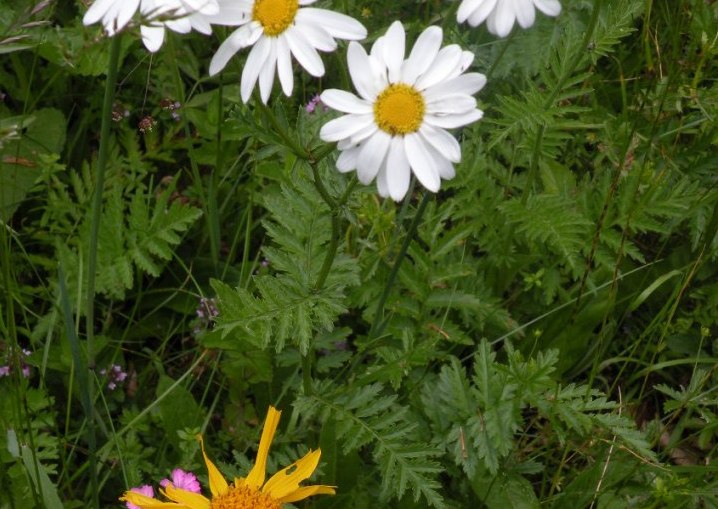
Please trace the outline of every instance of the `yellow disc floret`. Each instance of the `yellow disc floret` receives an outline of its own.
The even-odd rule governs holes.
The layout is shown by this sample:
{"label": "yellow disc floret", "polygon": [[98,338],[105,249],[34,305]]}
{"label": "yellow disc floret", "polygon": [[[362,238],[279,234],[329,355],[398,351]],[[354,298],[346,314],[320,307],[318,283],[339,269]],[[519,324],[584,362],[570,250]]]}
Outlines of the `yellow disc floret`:
{"label": "yellow disc floret", "polygon": [[252,12],[253,19],[261,24],[264,30],[264,34],[268,36],[276,36],[282,33],[291,25],[294,20],[299,7],[299,0],[255,0]]}
{"label": "yellow disc floret", "polygon": [[418,130],[422,124],[425,111],[425,102],[422,94],[409,84],[398,83],[390,85],[379,94],[374,104],[374,116],[377,126],[384,131],[392,135],[400,135],[412,133]]}
{"label": "yellow disc floret", "polygon": [[278,501],[267,494],[244,485],[238,486],[230,486],[227,492],[211,500],[211,509],[280,509],[281,506]]}

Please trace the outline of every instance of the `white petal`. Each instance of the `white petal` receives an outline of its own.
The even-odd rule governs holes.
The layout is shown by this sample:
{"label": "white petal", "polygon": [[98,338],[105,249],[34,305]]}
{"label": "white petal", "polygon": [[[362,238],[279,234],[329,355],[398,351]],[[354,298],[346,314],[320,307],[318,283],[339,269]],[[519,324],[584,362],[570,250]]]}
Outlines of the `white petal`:
{"label": "white petal", "polygon": [[[104,16],[113,6],[113,4],[118,0],[95,0],[90,6],[83,17],[83,24],[90,25],[95,23],[104,17]],[[136,5],[139,5],[139,0],[137,0]]]}
{"label": "white petal", "polygon": [[209,73],[211,77],[219,72],[224,68],[235,53],[245,46],[250,38],[252,31],[252,27],[248,24],[237,29],[224,40],[212,58],[209,68]]}
{"label": "white petal", "polygon": [[517,21],[522,28],[528,28],[532,26],[535,20],[535,8],[532,0],[514,0],[516,3],[516,7],[515,9]]}
{"label": "white petal", "polygon": [[436,171],[439,172],[439,177],[445,180],[449,180],[453,179],[456,175],[456,171],[453,164],[447,159],[436,151],[433,147],[427,147],[436,168]]}
{"label": "white petal", "polygon": [[208,19],[203,15],[193,15],[188,18],[191,24],[193,30],[197,31],[205,35],[208,35],[212,33],[212,28],[210,23]]}
{"label": "white petal", "polygon": [[453,94],[461,94],[472,95],[481,90],[486,83],[486,78],[483,74],[477,73],[468,73],[436,85],[427,89],[423,93],[424,97],[427,102],[431,102]]}
{"label": "white petal", "polygon": [[337,44],[330,34],[322,27],[316,26],[312,24],[307,23],[297,26],[297,27],[305,37],[311,46],[320,51],[329,52],[336,50]]}
{"label": "white petal", "polygon": [[297,11],[296,18],[297,24],[306,21],[322,27],[334,38],[349,40],[359,40],[364,39],[367,35],[367,30],[360,22],[349,16],[325,9],[311,8],[302,8]]}
{"label": "white petal", "polygon": [[337,159],[336,164],[337,169],[342,173],[345,173],[356,169],[358,157],[361,147],[352,147],[341,152],[341,153]]}
{"label": "white petal", "polygon": [[461,94],[444,95],[442,98],[426,102],[426,110],[427,114],[461,114],[476,108],[476,101],[472,96]]}
{"label": "white petal", "polygon": [[286,37],[288,45],[292,53],[302,67],[310,74],[316,77],[320,77],[324,75],[325,71],[324,65],[318,53],[307,40],[300,30],[298,30],[296,26],[292,26],[280,36]]}
{"label": "white petal", "polygon": [[549,16],[558,16],[561,11],[561,5],[559,0],[533,0],[534,5],[545,14]]}
{"label": "white petal", "polygon": [[259,76],[259,85],[262,102],[266,104],[272,91],[276,66],[277,58],[276,38],[267,38],[269,45],[269,52],[262,66]]}
{"label": "white petal", "polygon": [[347,59],[349,70],[354,86],[361,97],[369,101],[373,101],[379,92],[379,88],[375,82],[374,84],[372,67],[367,54],[363,47],[359,44],[352,41],[349,45],[347,55]]}
{"label": "white petal", "polygon": [[200,13],[204,15],[211,15],[218,14],[220,10],[219,3],[215,0],[181,0],[181,2],[190,13]]}
{"label": "white petal", "polygon": [[387,171],[386,164],[383,164],[378,173],[376,178],[377,190],[380,196],[384,198],[389,196],[389,192],[387,178]]}
{"label": "white petal", "polygon": [[457,140],[448,132],[441,128],[436,128],[425,123],[418,131],[426,141],[439,153],[448,160],[452,162],[460,162],[461,158],[461,148]]}
{"label": "white petal", "polygon": [[350,113],[365,114],[372,113],[373,109],[371,103],[360,98],[349,92],[336,89],[327,89],[321,95],[322,102],[331,108],[346,113]]}
{"label": "white petal", "polygon": [[413,172],[424,187],[433,192],[437,192],[440,187],[440,177],[430,154],[426,148],[422,139],[417,133],[412,133],[404,136],[405,146],[405,152],[408,160]]}
{"label": "white petal", "polygon": [[406,156],[403,137],[398,136],[392,138],[386,163],[386,168],[385,173],[389,194],[393,200],[398,201],[402,200],[406,194],[409,186],[411,172],[409,162]]}
{"label": "white petal", "polygon": [[358,144],[362,142],[377,131],[378,129],[374,122],[373,122],[358,131],[353,134],[349,139],[352,144]]}
{"label": "white petal", "polygon": [[270,51],[270,44],[266,37],[262,37],[250,51],[243,69],[241,79],[240,90],[242,99],[245,103],[249,101],[253,89]]}
{"label": "white petal", "polygon": [[351,141],[351,138],[345,138],[338,141],[336,146],[338,150],[343,151],[347,150],[351,148],[356,147],[356,144]]}
{"label": "white petal", "polygon": [[447,159],[439,153],[430,145],[426,147],[431,156],[434,165],[441,179],[449,180],[455,178],[455,169],[452,163]]}
{"label": "white petal", "polygon": [[468,18],[469,25],[475,27],[479,25],[484,22],[495,8],[498,0],[484,0],[482,4],[475,10],[471,14]]}
{"label": "white petal", "polygon": [[369,137],[363,145],[359,154],[357,164],[357,176],[360,182],[366,185],[370,183],[376,176],[380,168],[386,157],[391,141],[391,136],[387,133],[378,129],[373,135]]}
{"label": "white petal", "polygon": [[433,126],[448,129],[460,127],[477,121],[483,117],[483,112],[477,109],[466,113],[451,115],[425,115],[424,120],[427,123]]}
{"label": "white petal", "polygon": [[414,45],[409,57],[404,63],[402,70],[402,81],[413,85],[419,76],[425,72],[434,60],[439,51],[443,37],[441,28],[436,26],[430,26],[421,33]]}
{"label": "white petal", "polygon": [[282,86],[283,93],[287,96],[291,96],[293,89],[294,74],[291,61],[291,53],[286,38],[282,37],[277,37],[277,67],[279,79]]}
{"label": "white petal", "polygon": [[320,138],[324,141],[331,142],[338,141],[342,139],[350,137],[355,133],[360,131],[369,125],[373,124],[374,119],[372,115],[359,115],[349,114],[330,121],[322,126],[320,133]]}
{"label": "white petal", "polygon": [[478,8],[483,4],[490,0],[463,0],[457,11],[457,22],[462,23],[467,20],[470,15]]}
{"label": "white petal", "polygon": [[399,81],[401,76],[401,69],[405,53],[405,33],[404,28],[401,22],[395,21],[386,32],[385,39],[385,44],[383,50],[383,59],[386,64],[388,71],[388,79],[391,84]]}
{"label": "white petal", "polygon": [[220,11],[215,15],[207,16],[211,24],[230,26],[240,26],[252,21],[252,8],[251,4],[247,7],[235,2],[228,3],[223,1],[220,5]]}
{"label": "white petal", "polygon": [[164,40],[165,30],[164,26],[155,27],[145,26],[141,26],[141,34],[143,43],[148,50],[153,53],[159,50],[162,45]]}
{"label": "white petal", "polygon": [[430,68],[417,80],[415,85],[417,89],[422,90],[445,80],[460,64],[462,53],[461,48],[457,45],[453,44],[445,47],[440,50]]}
{"label": "white petal", "polygon": [[187,17],[177,19],[169,20],[163,23],[165,27],[177,33],[186,34],[192,31],[192,25]]}
{"label": "white petal", "polygon": [[514,24],[516,15],[514,11],[512,2],[502,1],[497,4],[496,9],[490,14],[487,20],[487,27],[490,32],[501,37],[507,36],[510,32]]}

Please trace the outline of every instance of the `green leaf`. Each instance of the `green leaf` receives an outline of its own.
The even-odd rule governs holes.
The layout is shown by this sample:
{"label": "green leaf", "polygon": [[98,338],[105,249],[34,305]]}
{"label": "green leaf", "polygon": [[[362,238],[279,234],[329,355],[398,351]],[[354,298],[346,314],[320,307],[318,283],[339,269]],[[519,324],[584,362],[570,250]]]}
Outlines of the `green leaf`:
{"label": "green leaf", "polygon": [[[193,396],[183,385],[177,384],[158,404],[163,427],[165,428],[169,441],[174,444],[177,438],[177,432],[187,428],[192,428],[201,426],[203,418],[203,413]],[[160,377],[156,392],[158,396],[163,394],[171,388],[176,381],[169,377],[164,375]]]}
{"label": "green leaf", "polygon": [[21,448],[22,461],[27,473],[38,492],[41,493],[45,509],[63,509],[64,507],[57,492],[57,488],[54,483],[50,480],[48,473],[44,465],[41,463],[28,446],[23,445]]}
{"label": "green leaf", "polygon": [[[4,127],[0,132],[0,221],[7,222],[32,188],[51,160],[50,155],[61,153],[65,142],[66,122],[64,114],[56,109],[49,108],[35,111],[32,116],[16,117],[17,121],[13,127]],[[3,144],[3,130],[7,133],[9,129],[18,133]]]}

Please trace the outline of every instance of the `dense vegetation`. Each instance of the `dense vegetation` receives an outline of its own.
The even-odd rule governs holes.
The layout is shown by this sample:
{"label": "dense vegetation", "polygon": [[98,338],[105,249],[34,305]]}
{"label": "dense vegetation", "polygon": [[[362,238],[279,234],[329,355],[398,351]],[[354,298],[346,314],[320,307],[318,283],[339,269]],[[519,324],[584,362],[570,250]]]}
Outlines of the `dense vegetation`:
{"label": "dense vegetation", "polygon": [[503,39],[456,21],[456,1],[322,1],[362,21],[369,31],[366,47],[396,19],[403,20],[410,42],[429,24],[442,26],[445,44],[456,43],[476,54],[472,70],[487,75],[487,85],[476,95],[485,118],[457,132],[463,154],[454,178],[435,195],[414,184],[399,204],[335,170],[336,149],[319,139],[319,128],[337,115],[312,98],[326,88],[352,89],[346,62],[346,44],[323,57],[328,73],[319,81],[296,67],[294,94],[286,98],[276,87],[267,107],[256,98],[241,102],[239,81],[247,51],[240,52],[220,75],[208,77],[209,60],[230,30],[218,26],[213,36],[169,34],[160,52],[149,54],[133,30],[120,34],[119,70],[113,100],[100,214],[93,208],[108,61],[113,40],[81,21],[88,2],[0,0],[0,370],[0,508],[123,507],[117,498],[128,488],[161,480],[176,466],[196,472],[206,487],[206,472],[195,436],[200,431],[224,475],[245,475],[253,460],[268,405],[285,411],[267,469],[271,473],[318,446],[323,456],[313,482],[338,486],[337,494],[303,501],[304,507],[570,508],[718,507],[718,481],[714,464],[718,439],[717,377],[718,357],[718,3],[706,0],[565,0],[559,17],[538,16],[534,26]]}

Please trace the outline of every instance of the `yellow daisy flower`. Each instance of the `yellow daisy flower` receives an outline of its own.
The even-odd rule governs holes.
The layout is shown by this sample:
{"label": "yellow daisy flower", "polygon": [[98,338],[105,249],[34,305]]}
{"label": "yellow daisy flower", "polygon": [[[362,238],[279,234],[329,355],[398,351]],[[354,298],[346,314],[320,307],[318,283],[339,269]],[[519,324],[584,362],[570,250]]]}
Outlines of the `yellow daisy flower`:
{"label": "yellow daisy flower", "polygon": [[283,504],[298,501],[317,494],[335,494],[334,487],[321,485],[303,486],[298,485],[311,476],[318,464],[321,454],[321,450],[311,451],[294,463],[276,473],[265,483],[265,471],[269,449],[279,422],[281,412],[270,406],[260,440],[256,461],[246,478],[235,478],[233,484],[229,484],[205,453],[202,437],[198,435],[208,472],[211,498],[175,487],[171,483],[161,492],[172,502],[166,502],[129,491],[125,492],[119,500],[132,503],[142,509],[280,509]]}

